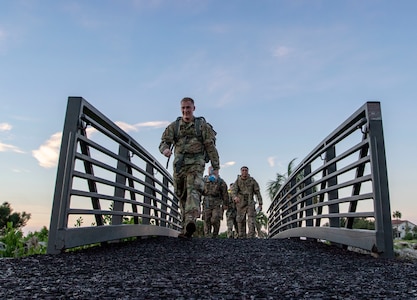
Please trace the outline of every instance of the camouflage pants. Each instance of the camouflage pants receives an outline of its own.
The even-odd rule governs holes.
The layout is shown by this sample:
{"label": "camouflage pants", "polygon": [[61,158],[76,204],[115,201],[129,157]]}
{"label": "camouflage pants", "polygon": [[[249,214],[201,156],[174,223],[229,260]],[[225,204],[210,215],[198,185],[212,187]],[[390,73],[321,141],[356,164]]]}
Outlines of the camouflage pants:
{"label": "camouflage pants", "polygon": [[235,209],[231,210],[230,209],[226,212],[227,222],[227,237],[230,238],[234,238],[234,237],[233,228],[237,234],[238,230],[238,225],[236,219],[236,211]]}
{"label": "camouflage pants", "polygon": [[[238,226],[238,237],[241,238],[255,238],[256,235],[255,230],[255,219],[256,215],[255,204],[247,204],[249,205],[241,206],[237,205],[237,214],[236,218]],[[248,233],[246,236],[246,218],[247,216]]]}
{"label": "camouflage pants", "polygon": [[195,164],[191,165],[184,165],[178,173],[174,170],[173,178],[174,180],[174,190],[180,201],[179,205],[181,213],[183,229],[184,234],[186,226],[190,223],[195,223],[197,218],[199,218],[201,214],[201,209],[200,205],[201,199],[201,195],[203,188],[204,184],[203,179],[204,165]]}
{"label": "camouflage pants", "polygon": [[[211,236],[212,237],[217,237],[219,233],[220,227],[220,223],[222,218],[223,212],[223,210],[220,204],[208,205],[206,206],[204,202],[207,200],[203,200],[203,208],[204,230],[204,235],[207,237]],[[211,232],[212,227],[213,231]]]}

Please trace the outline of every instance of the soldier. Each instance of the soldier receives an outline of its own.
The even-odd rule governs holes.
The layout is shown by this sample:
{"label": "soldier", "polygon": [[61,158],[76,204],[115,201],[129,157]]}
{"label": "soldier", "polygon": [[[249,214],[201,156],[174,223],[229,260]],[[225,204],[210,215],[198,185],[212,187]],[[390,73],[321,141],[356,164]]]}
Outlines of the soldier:
{"label": "soldier", "polygon": [[236,203],[237,213],[236,217],[238,226],[238,238],[246,238],[246,218],[247,216],[248,232],[247,238],[255,238],[255,220],[256,214],[254,196],[255,194],[259,205],[259,210],[262,211],[262,197],[260,193],[259,185],[255,179],[249,175],[248,171],[248,167],[245,166],[241,167],[241,173],[233,185],[232,192],[233,201]]}
{"label": "soldier", "polygon": [[196,219],[200,217],[201,211],[200,204],[203,187],[203,173],[205,168],[205,164],[210,159],[214,175],[218,177],[218,171],[220,167],[218,151],[215,146],[215,132],[210,125],[201,117],[194,117],[195,106],[192,98],[185,97],[181,101],[181,107],[182,117],[177,118],[177,120],[168,125],[162,135],[159,149],[162,154],[169,158],[174,151],[173,172],[174,190],[180,201],[180,208],[182,219],[183,230],[179,237],[191,238],[196,229]]}
{"label": "soldier", "polygon": [[228,191],[229,197],[229,201],[226,213],[227,227],[227,238],[233,238],[235,237],[234,232],[238,233],[238,227],[236,219],[236,213],[237,215],[236,209],[236,205],[234,201],[233,202],[232,191],[233,183],[231,183]]}
{"label": "soldier", "polygon": [[[211,237],[215,238],[219,235],[220,223],[223,218],[223,213],[226,208],[227,210],[229,196],[228,195],[226,182],[219,176],[214,175],[211,165],[208,170],[208,175],[204,177],[203,206],[204,232],[205,237]],[[212,226],[214,231],[211,233]]]}

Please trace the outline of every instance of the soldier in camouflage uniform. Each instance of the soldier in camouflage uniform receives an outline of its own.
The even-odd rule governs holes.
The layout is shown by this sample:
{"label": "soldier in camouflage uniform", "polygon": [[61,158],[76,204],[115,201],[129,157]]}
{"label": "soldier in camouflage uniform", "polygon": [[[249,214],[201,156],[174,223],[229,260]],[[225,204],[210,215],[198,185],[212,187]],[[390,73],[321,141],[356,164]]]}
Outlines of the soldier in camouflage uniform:
{"label": "soldier in camouflage uniform", "polygon": [[[204,177],[203,206],[204,234],[207,237],[211,237],[215,238],[219,235],[220,223],[223,218],[223,213],[226,208],[227,210],[229,195],[228,197],[227,185],[225,181],[219,176],[215,176],[213,173],[213,168],[210,166],[208,170],[208,175]],[[213,232],[210,231],[213,226]]]}
{"label": "soldier in camouflage uniform", "polygon": [[228,191],[229,197],[229,201],[226,213],[227,227],[227,238],[233,238],[235,237],[233,229],[234,229],[237,234],[238,231],[238,227],[236,219],[236,213],[237,215],[236,209],[236,205],[234,201],[233,202],[232,191],[233,183],[231,183]]}
{"label": "soldier in camouflage uniform", "polygon": [[254,238],[256,234],[255,233],[255,222],[256,212],[255,205],[254,196],[256,196],[259,206],[260,212],[262,209],[262,197],[260,191],[259,185],[255,179],[249,175],[248,171],[248,167],[244,166],[241,169],[241,173],[233,185],[232,192],[233,201],[236,203],[237,212],[238,234],[238,238],[246,238],[246,218],[247,216],[248,232],[247,238]]}
{"label": "soldier in camouflage uniform", "polygon": [[[215,146],[215,132],[207,122],[202,118],[199,127],[199,131],[195,128],[195,120],[194,113],[195,107],[193,99],[186,97],[181,100],[181,107],[182,117],[179,121],[179,129],[177,134],[175,121],[168,125],[162,135],[159,147],[160,152],[167,157],[170,157],[174,151],[173,172],[174,190],[180,201],[180,209],[182,217],[183,232],[178,236],[183,237],[191,238],[196,229],[196,219],[200,217],[201,211],[200,204],[202,191],[204,186],[203,177],[206,162],[205,159],[206,153],[211,163],[214,173],[217,177],[220,166],[218,152]],[[170,147],[175,145],[174,149]],[[201,134],[198,136],[197,132]]]}

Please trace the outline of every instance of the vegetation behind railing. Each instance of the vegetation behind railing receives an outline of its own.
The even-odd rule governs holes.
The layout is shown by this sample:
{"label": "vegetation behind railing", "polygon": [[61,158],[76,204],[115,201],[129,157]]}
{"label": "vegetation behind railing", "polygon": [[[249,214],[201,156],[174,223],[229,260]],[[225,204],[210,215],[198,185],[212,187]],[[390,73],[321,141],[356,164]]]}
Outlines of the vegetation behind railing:
{"label": "vegetation behind railing", "polygon": [[61,145],[50,225],[47,253],[58,253],[66,249],[79,246],[133,237],[154,235],[177,236],[181,228],[178,200],[173,191],[171,176],[163,166],[136,141],[81,97],[69,97]]}
{"label": "vegetation behind railing", "polygon": [[[326,240],[346,247],[351,246],[371,251],[387,257],[394,256],[388,183],[381,111],[379,102],[367,102],[318,145],[295,169],[277,192],[268,211],[269,215],[269,238],[278,238],[301,237]],[[359,219],[365,219],[375,224],[375,229],[354,229],[354,224]]]}

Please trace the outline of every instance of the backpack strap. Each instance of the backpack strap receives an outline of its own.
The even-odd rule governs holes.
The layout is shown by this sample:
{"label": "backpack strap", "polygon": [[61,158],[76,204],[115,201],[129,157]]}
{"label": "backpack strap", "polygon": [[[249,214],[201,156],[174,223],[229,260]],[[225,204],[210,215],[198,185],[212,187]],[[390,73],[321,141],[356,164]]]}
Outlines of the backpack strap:
{"label": "backpack strap", "polygon": [[202,139],[201,126],[202,121],[205,121],[204,117],[195,117],[194,124],[195,122],[196,135],[201,139]]}
{"label": "backpack strap", "polygon": [[[196,132],[196,136],[200,138],[200,140],[202,140],[201,125],[203,120],[204,121],[205,121],[204,117],[195,117],[194,120],[194,124]],[[174,142],[175,144],[178,140],[180,124],[180,120],[183,118],[178,116],[175,122],[174,133]]]}
{"label": "backpack strap", "polygon": [[182,117],[177,117],[176,122],[175,120],[174,133],[174,144],[176,144],[178,140],[179,131],[180,123],[180,119],[181,121]]}

